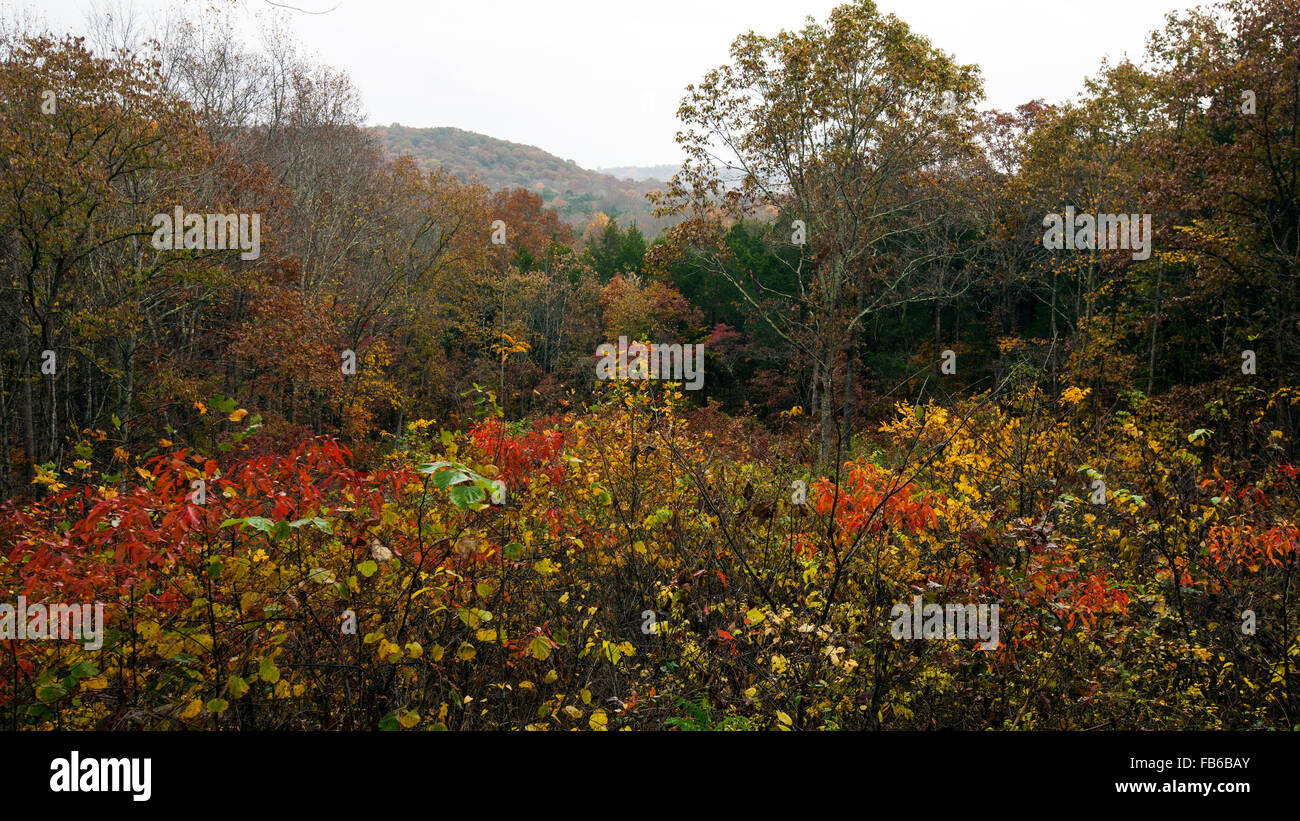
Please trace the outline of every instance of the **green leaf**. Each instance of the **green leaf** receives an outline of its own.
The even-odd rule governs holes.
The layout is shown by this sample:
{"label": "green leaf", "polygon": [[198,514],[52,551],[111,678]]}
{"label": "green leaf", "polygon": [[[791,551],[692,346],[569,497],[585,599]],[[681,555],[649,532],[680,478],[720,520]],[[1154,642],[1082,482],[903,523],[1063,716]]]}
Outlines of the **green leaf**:
{"label": "green leaf", "polygon": [[332,530],[328,521],[317,516],[316,518],[302,518],[288,523],[288,527],[293,528],[299,528],[307,524],[311,524],[319,530],[324,533],[332,535]]}
{"label": "green leaf", "polygon": [[366,560],[357,565],[357,568],[360,573],[367,578],[371,577],[378,569],[377,563],[373,560]]}
{"label": "green leaf", "polygon": [[472,478],[471,474],[465,471],[457,469],[446,469],[433,474],[433,482],[436,487],[444,490],[451,486],[470,481]]}
{"label": "green leaf", "polygon": [[57,701],[67,695],[67,691],[61,684],[50,684],[37,689],[36,695],[39,700],[47,704]]}
{"label": "green leaf", "polygon": [[459,508],[465,509],[468,505],[480,502],[485,498],[485,494],[481,488],[475,485],[458,485],[452,489],[450,496],[452,503]]}
{"label": "green leaf", "polygon": [[270,533],[274,525],[272,520],[262,517],[247,517],[244,521],[248,526],[265,533]]}
{"label": "green leaf", "polygon": [[75,679],[91,678],[99,674],[99,670],[97,666],[91,662],[87,661],[80,661],[71,668],[70,675]]}
{"label": "green leaf", "polygon": [[259,669],[259,677],[264,681],[271,683],[279,682],[280,672],[274,661],[271,657],[267,656],[262,658]]}

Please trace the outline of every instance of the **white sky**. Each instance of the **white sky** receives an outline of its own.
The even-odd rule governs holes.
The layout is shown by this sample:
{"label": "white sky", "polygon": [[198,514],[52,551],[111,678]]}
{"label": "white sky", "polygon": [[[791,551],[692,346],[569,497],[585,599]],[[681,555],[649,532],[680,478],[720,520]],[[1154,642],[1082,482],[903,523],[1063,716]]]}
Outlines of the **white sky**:
{"label": "white sky", "polygon": [[[799,27],[809,14],[823,22],[835,0],[283,0],[305,10],[337,9],[319,16],[289,12],[293,27],[306,49],[321,61],[348,72],[360,91],[371,123],[417,126],[453,126],[539,147],[587,168],[675,163],[681,158],[673,139],[679,127],[675,114],[684,87],[726,60],[728,45],[737,34],[752,29],[765,34]],[[1160,25],[1165,12],[1194,5],[1198,0],[1089,0],[1079,3],[1026,0],[877,0],[881,9],[895,14],[961,62],[978,64],[984,73],[987,106],[1007,109],[1038,96],[1054,103],[1074,96],[1106,56],[1141,58],[1148,31]],[[0,9],[25,6],[44,16],[54,28],[79,32],[92,0],[0,0]],[[236,0],[246,11],[271,10],[264,0]],[[143,10],[170,4],[164,0],[124,0]]]}

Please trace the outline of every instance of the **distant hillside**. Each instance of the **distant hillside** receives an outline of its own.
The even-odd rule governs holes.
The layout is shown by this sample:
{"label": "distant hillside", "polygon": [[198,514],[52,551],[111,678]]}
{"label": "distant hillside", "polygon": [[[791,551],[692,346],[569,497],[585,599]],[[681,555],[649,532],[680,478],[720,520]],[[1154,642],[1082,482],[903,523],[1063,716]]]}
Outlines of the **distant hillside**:
{"label": "distant hillside", "polygon": [[673,165],[656,165],[654,166],[635,166],[599,168],[595,170],[600,173],[610,175],[619,179],[650,180],[661,182],[666,182],[679,170],[679,166]]}
{"label": "distant hillside", "polygon": [[[652,219],[645,193],[664,187],[661,179],[633,181],[586,169],[535,147],[511,142],[451,127],[427,128],[406,127],[396,123],[389,126],[376,126],[371,129],[384,149],[394,155],[411,155],[424,168],[444,167],[464,183],[474,180],[494,190],[521,187],[536,192],[567,221],[581,230],[599,210],[624,226],[635,220],[643,232],[650,236],[658,234],[670,221]],[[647,171],[669,166],[616,168],[620,171]]]}

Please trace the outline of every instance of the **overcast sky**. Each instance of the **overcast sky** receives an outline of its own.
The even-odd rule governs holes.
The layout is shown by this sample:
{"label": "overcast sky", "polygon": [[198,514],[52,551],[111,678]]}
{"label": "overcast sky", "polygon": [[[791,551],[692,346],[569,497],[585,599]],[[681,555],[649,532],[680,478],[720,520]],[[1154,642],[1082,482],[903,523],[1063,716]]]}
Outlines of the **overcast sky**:
{"label": "overcast sky", "polygon": [[[302,43],[322,61],[348,72],[362,93],[370,123],[457,127],[535,146],[589,168],[678,162],[676,112],[684,86],[726,60],[728,45],[737,34],[751,29],[767,34],[799,26],[809,14],[822,21],[837,0],[349,0],[283,0],[306,11],[333,10],[321,15],[287,12]],[[988,107],[1007,109],[1036,97],[1056,102],[1073,97],[1104,58],[1141,57],[1148,32],[1160,24],[1166,12],[1194,5],[1196,0],[1090,0],[1080,3],[1021,0],[877,0],[883,10],[894,13],[938,47],[982,68]],[[78,31],[93,0],[2,0],[0,6],[34,8],[57,28]],[[246,13],[272,10],[266,0],[237,0]],[[170,4],[165,0],[110,0],[133,3],[141,11]],[[175,0],[193,5],[205,0]]]}

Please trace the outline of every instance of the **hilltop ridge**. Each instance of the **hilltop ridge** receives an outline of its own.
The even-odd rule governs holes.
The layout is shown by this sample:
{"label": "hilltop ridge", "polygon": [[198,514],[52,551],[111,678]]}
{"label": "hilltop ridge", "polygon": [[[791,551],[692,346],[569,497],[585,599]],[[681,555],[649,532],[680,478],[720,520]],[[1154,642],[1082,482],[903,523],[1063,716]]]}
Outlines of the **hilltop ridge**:
{"label": "hilltop ridge", "polygon": [[646,193],[664,187],[664,180],[673,170],[672,165],[615,167],[607,170],[628,174],[622,177],[596,170],[590,170],[538,148],[452,127],[417,128],[394,123],[387,126],[375,126],[370,129],[386,152],[392,155],[410,155],[424,168],[444,167],[462,182],[476,181],[494,190],[524,188],[542,196],[547,206],[556,210],[563,219],[581,229],[599,211],[625,225],[635,221],[644,232],[653,235],[671,222],[652,217]]}

